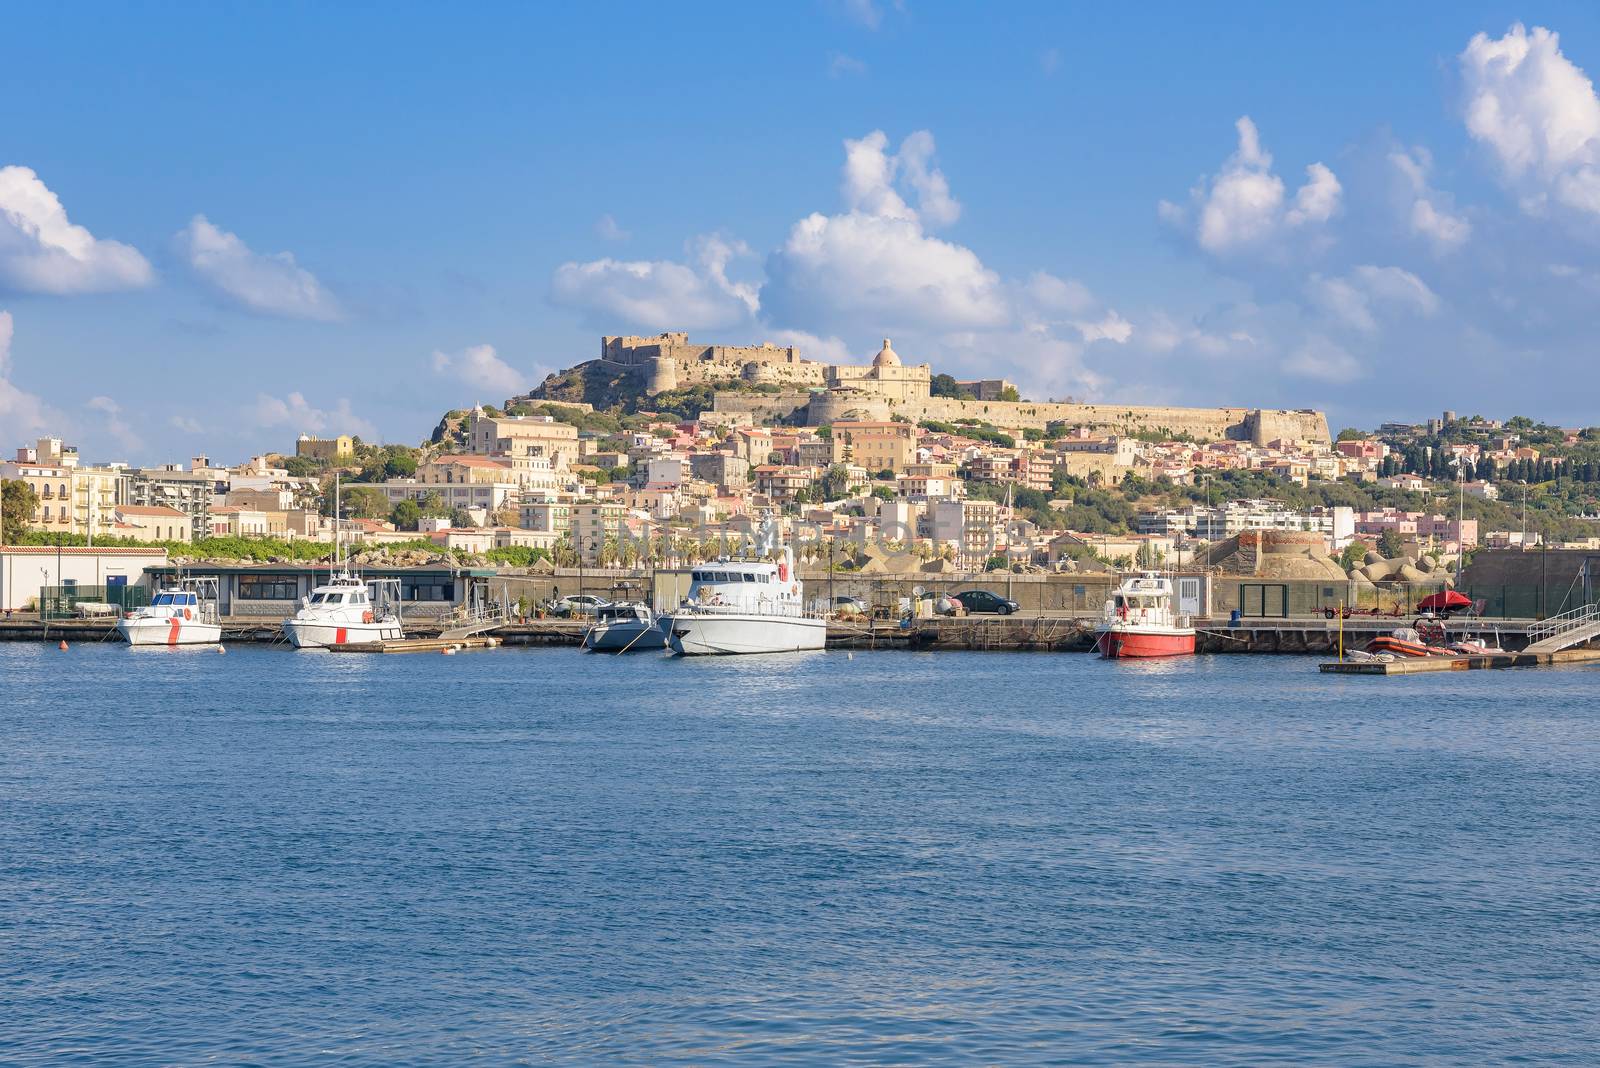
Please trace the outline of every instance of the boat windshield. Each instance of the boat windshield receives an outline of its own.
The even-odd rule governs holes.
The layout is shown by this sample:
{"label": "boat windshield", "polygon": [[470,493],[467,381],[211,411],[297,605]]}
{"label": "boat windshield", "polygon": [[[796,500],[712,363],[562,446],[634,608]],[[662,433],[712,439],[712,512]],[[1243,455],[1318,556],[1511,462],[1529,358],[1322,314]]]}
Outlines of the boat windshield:
{"label": "boat windshield", "polygon": [[172,594],[163,593],[158,595],[152,603],[155,606],[171,606],[174,602]]}

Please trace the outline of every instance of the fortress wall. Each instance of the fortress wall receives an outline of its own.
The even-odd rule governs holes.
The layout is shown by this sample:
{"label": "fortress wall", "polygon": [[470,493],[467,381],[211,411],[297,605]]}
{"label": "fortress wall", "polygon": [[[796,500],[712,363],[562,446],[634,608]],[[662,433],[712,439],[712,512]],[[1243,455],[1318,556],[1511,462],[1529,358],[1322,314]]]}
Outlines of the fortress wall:
{"label": "fortress wall", "polygon": [[1331,443],[1331,436],[1325,414],[1317,411],[1303,410],[1288,411],[1278,410],[1260,410],[1251,412],[1247,420],[1249,439],[1258,445],[1280,439]]}
{"label": "fortress wall", "polygon": [[913,418],[952,421],[962,418],[978,418],[1007,429],[1044,428],[1053,421],[1103,432],[1159,431],[1175,435],[1186,434],[1200,440],[1243,439],[1249,434],[1245,425],[1249,410],[1240,408],[1191,408],[1037,402],[965,401],[948,398],[933,398],[925,402],[903,405],[901,410]]}
{"label": "fortress wall", "polygon": [[781,393],[739,393],[720,391],[715,394],[713,409],[717,412],[747,414],[757,421],[775,421],[787,419],[812,400],[813,394],[803,390],[794,390]]}
{"label": "fortress wall", "polygon": [[1187,435],[1201,441],[1222,440],[1255,440],[1260,443],[1280,438],[1327,443],[1329,438],[1325,416],[1318,412],[1259,411],[1241,408],[1201,408],[1034,402],[970,401],[942,398],[903,402],[857,393],[825,393],[814,396],[807,421],[811,425],[830,423],[850,413],[861,413],[864,418],[887,419],[896,414],[916,422],[927,420],[954,422],[961,419],[979,419],[1006,430],[1045,429],[1052,421],[1105,433],[1152,431],[1173,435]]}

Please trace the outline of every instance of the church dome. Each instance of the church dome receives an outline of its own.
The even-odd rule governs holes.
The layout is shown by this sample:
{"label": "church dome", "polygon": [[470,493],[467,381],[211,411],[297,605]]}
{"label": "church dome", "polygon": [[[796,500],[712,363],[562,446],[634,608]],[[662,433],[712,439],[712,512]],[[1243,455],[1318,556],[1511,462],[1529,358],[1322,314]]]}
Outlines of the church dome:
{"label": "church dome", "polygon": [[885,338],[881,349],[873,360],[873,367],[900,366],[902,361],[892,348],[890,339]]}

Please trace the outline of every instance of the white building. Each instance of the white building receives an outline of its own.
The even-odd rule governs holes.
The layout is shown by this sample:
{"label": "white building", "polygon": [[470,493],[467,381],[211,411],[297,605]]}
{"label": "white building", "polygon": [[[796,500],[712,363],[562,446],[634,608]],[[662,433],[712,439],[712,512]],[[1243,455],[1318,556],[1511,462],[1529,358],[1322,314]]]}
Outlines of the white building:
{"label": "white building", "polygon": [[122,585],[146,585],[145,568],[166,566],[167,550],[159,548],[103,548],[35,546],[0,546],[0,611],[18,611],[38,598],[41,587],[70,586],[95,588]]}

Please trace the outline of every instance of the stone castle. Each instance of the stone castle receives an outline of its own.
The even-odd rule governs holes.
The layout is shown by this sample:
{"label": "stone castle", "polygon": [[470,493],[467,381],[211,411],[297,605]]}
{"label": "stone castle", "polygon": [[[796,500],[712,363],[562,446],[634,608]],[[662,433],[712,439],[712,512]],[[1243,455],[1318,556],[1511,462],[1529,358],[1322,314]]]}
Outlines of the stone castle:
{"label": "stone castle", "polygon": [[906,365],[887,338],[869,365],[831,364],[803,358],[797,346],[729,346],[692,344],[686,333],[664,333],[654,337],[610,336],[602,338],[600,363],[634,377],[643,396],[691,386],[736,383],[778,387],[760,392],[732,389],[716,391],[714,411],[770,420],[803,418],[808,425],[823,425],[844,419],[936,421],[975,419],[1009,430],[1045,429],[1051,422],[1106,433],[1156,432],[1202,440],[1248,439],[1261,445],[1276,440],[1327,444],[1332,440],[1324,413],[1312,410],[1165,407],[1000,400],[1010,384],[998,379],[957,383],[976,400],[932,396],[930,365]]}

